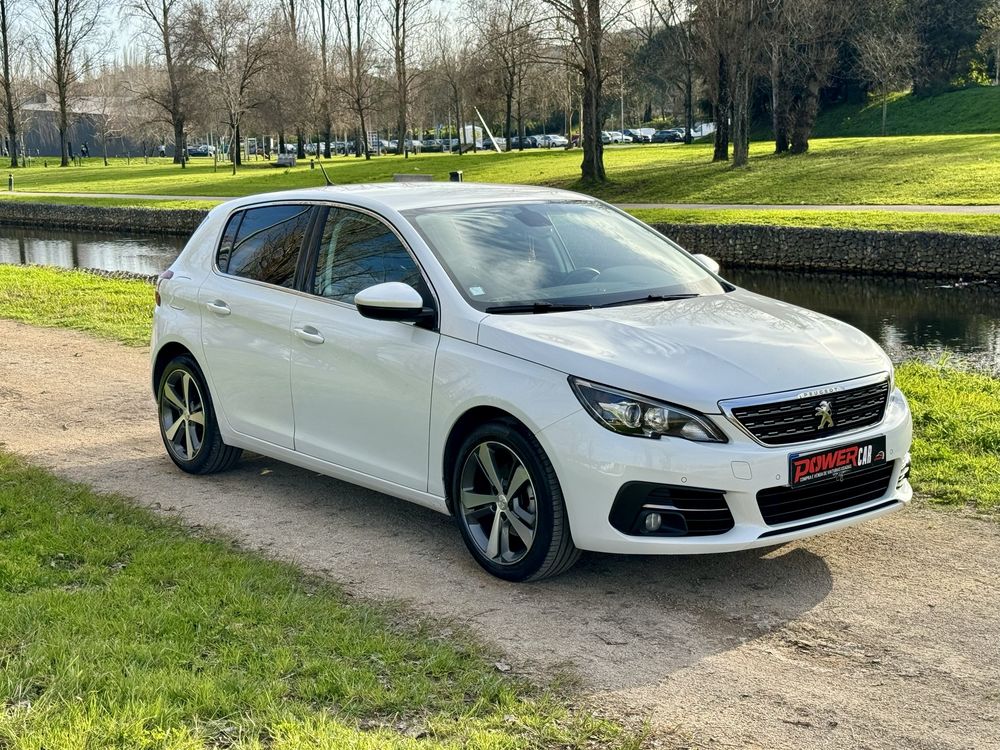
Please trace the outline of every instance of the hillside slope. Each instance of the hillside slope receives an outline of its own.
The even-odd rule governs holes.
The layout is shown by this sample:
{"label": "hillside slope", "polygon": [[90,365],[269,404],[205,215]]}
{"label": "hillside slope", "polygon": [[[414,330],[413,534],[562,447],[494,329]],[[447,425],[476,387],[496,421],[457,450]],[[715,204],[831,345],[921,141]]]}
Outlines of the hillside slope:
{"label": "hillside slope", "polygon": [[[930,97],[916,97],[909,94],[897,95],[888,106],[887,135],[930,135],[975,134],[1000,132],[1000,87],[974,87]],[[815,129],[815,137],[852,137],[877,136],[881,134],[881,107],[878,101],[861,107],[854,105],[842,105],[830,108],[821,113]]]}

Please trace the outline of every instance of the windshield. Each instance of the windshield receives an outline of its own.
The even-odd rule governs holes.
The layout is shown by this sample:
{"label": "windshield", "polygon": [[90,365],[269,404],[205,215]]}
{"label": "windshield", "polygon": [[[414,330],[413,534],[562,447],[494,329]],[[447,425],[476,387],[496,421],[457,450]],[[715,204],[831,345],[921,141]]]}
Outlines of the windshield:
{"label": "windshield", "polygon": [[483,205],[435,209],[415,209],[404,213],[422,236],[466,299],[477,309],[490,312],[544,312],[720,293],[730,289],[659,233],[605,206],[580,202],[537,202],[533,203]]}

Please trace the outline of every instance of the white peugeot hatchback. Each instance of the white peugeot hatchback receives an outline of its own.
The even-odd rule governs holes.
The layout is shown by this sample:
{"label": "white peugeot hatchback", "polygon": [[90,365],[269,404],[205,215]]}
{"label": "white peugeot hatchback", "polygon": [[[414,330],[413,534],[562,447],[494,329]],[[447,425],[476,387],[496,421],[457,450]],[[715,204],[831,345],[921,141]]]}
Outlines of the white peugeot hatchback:
{"label": "white peugeot hatchback", "polygon": [[509,580],[538,579],[565,571],[583,550],[617,553],[711,553],[774,545],[884,515],[907,504],[911,421],[906,399],[894,386],[892,365],[881,349],[863,333],[834,319],[737,288],[720,277],[714,261],[689,254],[649,227],[601,201],[564,191],[516,186],[407,183],[313,189],[243,198],[213,209],[157,286],[151,373],[163,440],[170,458],[184,471],[202,475],[232,467],[243,448],[452,514],[473,557],[490,573]]}

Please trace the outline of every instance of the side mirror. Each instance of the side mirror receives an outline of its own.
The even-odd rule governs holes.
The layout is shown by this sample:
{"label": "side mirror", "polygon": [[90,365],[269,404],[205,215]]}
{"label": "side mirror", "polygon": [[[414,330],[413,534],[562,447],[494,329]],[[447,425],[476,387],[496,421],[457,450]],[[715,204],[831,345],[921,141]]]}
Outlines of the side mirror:
{"label": "side mirror", "polygon": [[718,275],[721,269],[720,264],[712,258],[706,255],[698,253],[692,256],[702,265],[713,273]]}
{"label": "side mirror", "polygon": [[364,317],[379,320],[396,321],[420,323],[434,320],[435,313],[433,309],[424,307],[423,297],[413,287],[401,282],[386,282],[369,287],[357,293],[354,298],[354,302],[360,314]]}

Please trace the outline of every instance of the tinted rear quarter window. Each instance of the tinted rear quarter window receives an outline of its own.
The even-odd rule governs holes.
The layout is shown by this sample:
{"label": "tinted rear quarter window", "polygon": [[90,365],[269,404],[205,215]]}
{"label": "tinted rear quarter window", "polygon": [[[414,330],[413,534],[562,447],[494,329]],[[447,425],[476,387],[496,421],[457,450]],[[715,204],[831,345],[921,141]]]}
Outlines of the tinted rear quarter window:
{"label": "tinted rear quarter window", "polygon": [[226,227],[218,257],[219,269],[229,274],[288,288],[294,287],[296,266],[313,207],[300,205],[280,205],[249,209],[232,217]]}

